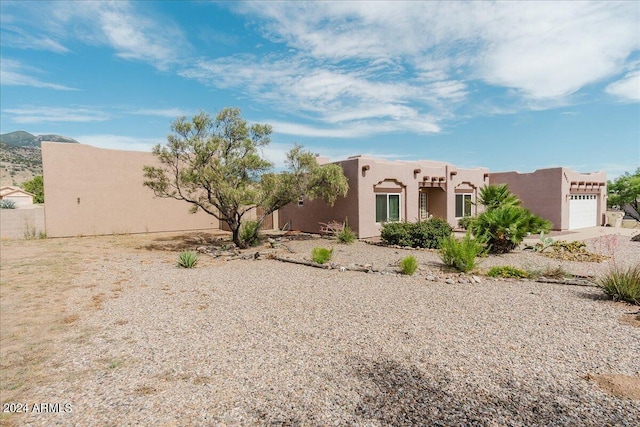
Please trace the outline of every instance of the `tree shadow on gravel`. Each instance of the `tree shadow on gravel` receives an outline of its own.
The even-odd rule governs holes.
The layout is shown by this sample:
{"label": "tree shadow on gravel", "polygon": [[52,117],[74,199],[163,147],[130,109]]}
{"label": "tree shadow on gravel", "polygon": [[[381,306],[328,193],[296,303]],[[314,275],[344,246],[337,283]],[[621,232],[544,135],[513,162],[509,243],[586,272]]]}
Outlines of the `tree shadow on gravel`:
{"label": "tree shadow on gravel", "polygon": [[588,292],[577,290],[574,292],[577,297],[594,301],[602,301],[611,300],[611,297],[604,293],[604,291],[594,292]]}
{"label": "tree shadow on gravel", "polygon": [[534,426],[561,425],[601,426],[606,425],[633,425],[640,420],[640,414],[633,412],[634,404],[627,402],[626,408],[619,406],[583,405],[580,391],[576,389],[560,391],[552,388],[534,393],[523,386],[514,384],[509,378],[500,381],[501,393],[494,395],[469,384],[457,385],[459,391],[453,392],[450,387],[452,379],[436,365],[430,365],[428,374],[413,366],[404,366],[394,360],[378,360],[361,360],[354,367],[355,375],[366,384],[366,389],[361,392],[361,401],[356,404],[355,414],[358,424],[377,423],[388,426],[443,426],[458,425],[473,426],[518,425]]}
{"label": "tree shadow on gravel", "polygon": [[226,234],[217,234],[206,232],[196,232],[192,233],[168,236],[155,237],[151,242],[143,245],[139,248],[151,251],[169,251],[192,250],[199,246],[208,246],[212,245],[217,246],[221,245],[226,240],[230,240]]}

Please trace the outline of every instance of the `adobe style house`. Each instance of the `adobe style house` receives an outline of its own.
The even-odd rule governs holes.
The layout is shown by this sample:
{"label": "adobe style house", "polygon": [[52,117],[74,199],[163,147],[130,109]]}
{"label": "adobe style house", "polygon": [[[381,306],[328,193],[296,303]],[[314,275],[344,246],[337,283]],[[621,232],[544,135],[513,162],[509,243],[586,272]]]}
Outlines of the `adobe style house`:
{"label": "adobe style house", "polygon": [[334,220],[342,222],[346,220],[361,239],[380,235],[381,223],[389,221],[406,221],[413,222],[426,219],[432,216],[446,219],[452,226],[457,225],[458,219],[464,216],[476,215],[478,207],[474,205],[480,188],[489,182],[489,172],[487,168],[462,169],[446,162],[428,161],[390,161],[362,156],[354,156],[335,163],[341,166],[349,182],[350,189],[346,197],[338,199],[332,208],[320,200],[301,200],[286,206],[279,211],[279,226],[310,232],[319,232],[321,222],[326,223]]}
{"label": "adobe style house", "polygon": [[580,173],[564,167],[540,169],[530,173],[509,172],[495,173],[490,174],[489,182],[493,184],[508,184],[510,190],[522,200],[524,206],[536,214],[551,221],[555,230],[569,230],[596,226],[604,224],[604,215],[606,211],[607,180],[605,172],[587,173]]}

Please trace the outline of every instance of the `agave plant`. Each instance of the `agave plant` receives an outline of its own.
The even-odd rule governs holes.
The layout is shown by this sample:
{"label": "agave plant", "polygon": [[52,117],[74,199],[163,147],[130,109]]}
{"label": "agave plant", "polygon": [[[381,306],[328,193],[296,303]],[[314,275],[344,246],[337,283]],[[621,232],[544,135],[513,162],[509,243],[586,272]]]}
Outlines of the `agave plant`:
{"label": "agave plant", "polygon": [[178,261],[178,266],[185,268],[193,268],[198,262],[198,257],[197,253],[190,251],[183,251],[179,254]]}

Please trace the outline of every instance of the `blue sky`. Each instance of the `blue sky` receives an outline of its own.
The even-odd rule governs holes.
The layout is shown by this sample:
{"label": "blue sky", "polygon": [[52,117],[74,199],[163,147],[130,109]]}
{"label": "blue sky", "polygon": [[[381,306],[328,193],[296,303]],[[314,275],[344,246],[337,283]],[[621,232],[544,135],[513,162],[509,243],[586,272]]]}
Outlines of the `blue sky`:
{"label": "blue sky", "polygon": [[1,31],[0,124],[2,134],[21,129],[35,134],[56,133],[72,137],[83,143],[108,148],[148,150],[156,143],[165,143],[171,120],[203,110],[214,114],[226,106],[240,106],[247,121],[272,124],[274,132],[267,156],[280,166],[285,152],[296,142],[335,161],[359,153],[394,159],[426,159],[447,161],[462,167],[487,166],[493,171],[518,170],[525,173],[543,167],[568,166],[582,172],[606,170],[610,179],[640,166],[640,2],[364,2],[189,2],[147,1],[86,2],[2,1],[0,5]]}

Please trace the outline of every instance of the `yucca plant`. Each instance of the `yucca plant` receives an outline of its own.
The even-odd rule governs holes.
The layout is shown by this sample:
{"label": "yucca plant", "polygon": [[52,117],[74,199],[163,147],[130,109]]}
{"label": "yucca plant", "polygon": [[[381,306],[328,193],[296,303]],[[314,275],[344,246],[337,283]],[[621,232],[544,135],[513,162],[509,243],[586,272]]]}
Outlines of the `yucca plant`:
{"label": "yucca plant", "polygon": [[640,266],[629,267],[625,269],[614,265],[608,272],[598,279],[598,283],[604,291],[615,300],[622,300],[633,304],[640,305]]}
{"label": "yucca plant", "polygon": [[352,229],[347,225],[345,225],[343,229],[336,234],[336,239],[341,243],[345,244],[349,244],[353,243],[356,239],[356,236]]}
{"label": "yucca plant", "polygon": [[185,268],[193,268],[198,262],[198,257],[197,253],[190,251],[183,251],[179,254],[178,261],[178,266]]}

